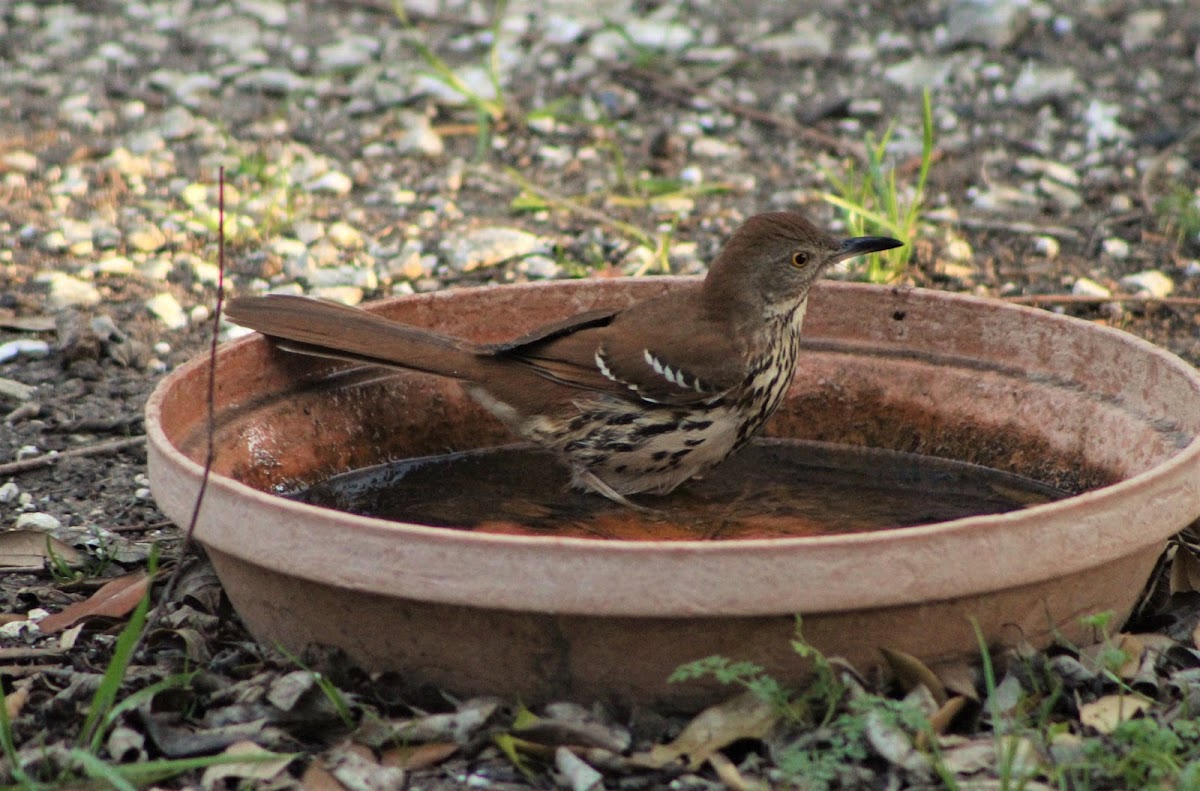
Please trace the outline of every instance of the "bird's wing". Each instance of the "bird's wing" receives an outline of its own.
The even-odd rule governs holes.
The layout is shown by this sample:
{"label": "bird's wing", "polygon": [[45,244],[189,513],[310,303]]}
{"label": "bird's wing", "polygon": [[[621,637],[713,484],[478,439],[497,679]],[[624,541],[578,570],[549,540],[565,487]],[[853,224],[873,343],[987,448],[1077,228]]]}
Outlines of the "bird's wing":
{"label": "bird's wing", "polygon": [[744,378],[740,362],[746,354],[725,328],[693,321],[663,325],[662,316],[686,315],[691,306],[686,298],[667,296],[651,309],[642,308],[643,303],[604,320],[586,313],[566,325],[543,328],[532,342],[508,344],[497,353],[528,365],[545,378],[571,386],[659,404],[686,405],[717,401]]}

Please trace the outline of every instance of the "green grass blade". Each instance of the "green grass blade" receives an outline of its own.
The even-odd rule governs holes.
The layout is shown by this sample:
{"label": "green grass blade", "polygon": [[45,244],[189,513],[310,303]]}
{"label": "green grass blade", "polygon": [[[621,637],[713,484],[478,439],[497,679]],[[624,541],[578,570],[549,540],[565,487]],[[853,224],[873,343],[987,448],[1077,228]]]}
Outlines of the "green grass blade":
{"label": "green grass blade", "polygon": [[70,757],[89,777],[106,782],[113,788],[119,791],[137,791],[137,786],[121,775],[115,766],[107,764],[91,752],[79,748],[75,748],[70,751]]}
{"label": "green grass blade", "polygon": [[902,230],[886,216],[876,211],[870,210],[860,204],[856,204],[831,193],[821,193],[820,197],[825,201],[847,212],[858,214],[864,219],[878,226],[881,230],[885,230],[895,235],[900,235]]}
{"label": "green grass blade", "polygon": [[143,703],[152,700],[155,695],[164,690],[185,687],[189,685],[196,671],[185,673],[174,674],[133,693],[114,705],[105,717],[101,732],[107,732],[122,714],[137,707]]}
{"label": "green grass blade", "polygon": [[[152,584],[148,582],[146,591],[117,640],[112,657],[106,669],[100,685],[93,697],[89,710],[79,737],[79,744],[88,748],[94,752],[98,750],[105,731],[100,727],[112,709],[118,693],[145,625],[151,598]],[[149,558],[147,575],[152,579],[157,570],[158,560],[158,545],[154,544]]]}

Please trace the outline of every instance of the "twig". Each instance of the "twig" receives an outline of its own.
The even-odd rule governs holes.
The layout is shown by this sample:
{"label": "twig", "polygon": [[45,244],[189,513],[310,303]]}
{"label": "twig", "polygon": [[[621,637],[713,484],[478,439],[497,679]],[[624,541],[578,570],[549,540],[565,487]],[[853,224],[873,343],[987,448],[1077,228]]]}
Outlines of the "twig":
{"label": "twig", "polygon": [[117,452],[144,444],[146,439],[144,435],[139,436],[110,440],[89,445],[72,448],[59,452],[53,452],[0,465],[0,476],[13,475],[53,465],[63,459],[103,455]]}
{"label": "twig", "polygon": [[1001,299],[1010,303],[1032,305],[1055,304],[1100,304],[1112,302],[1120,302],[1144,304],[1151,303],[1183,307],[1200,307],[1200,297],[1178,297],[1146,295],[1145,294],[1131,295],[1116,294],[1109,296],[1098,296],[1078,294],[1038,294],[1003,297]]}
{"label": "twig", "polygon": [[773,127],[787,134],[803,139],[844,156],[852,156],[860,160],[866,160],[866,149],[856,142],[843,140],[831,135],[803,125],[796,121],[729,99],[716,96],[686,81],[660,74],[651,70],[635,67],[626,67],[613,72],[614,78],[634,88],[644,87],[663,97],[685,105],[692,105],[697,99],[701,99],[733,114],[764,125]]}

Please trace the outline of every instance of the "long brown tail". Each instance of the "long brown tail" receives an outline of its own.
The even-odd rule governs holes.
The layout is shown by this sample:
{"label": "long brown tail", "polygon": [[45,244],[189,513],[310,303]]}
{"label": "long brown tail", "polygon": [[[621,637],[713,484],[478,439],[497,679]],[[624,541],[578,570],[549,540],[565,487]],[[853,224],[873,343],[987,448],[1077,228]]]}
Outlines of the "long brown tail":
{"label": "long brown tail", "polygon": [[413,327],[338,303],[292,295],[268,295],[264,297],[243,297],[232,300],[225,311],[228,318],[236,323],[281,340],[279,346],[293,352],[387,366],[397,366],[462,379],[476,379],[482,363],[474,346],[468,342],[429,330]]}

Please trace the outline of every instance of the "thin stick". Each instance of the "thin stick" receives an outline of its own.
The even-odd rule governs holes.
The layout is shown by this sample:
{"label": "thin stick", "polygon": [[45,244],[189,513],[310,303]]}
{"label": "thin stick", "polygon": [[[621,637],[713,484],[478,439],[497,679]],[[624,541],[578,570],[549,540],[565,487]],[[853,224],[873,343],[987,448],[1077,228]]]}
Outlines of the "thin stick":
{"label": "thin stick", "polygon": [[89,445],[72,448],[59,452],[49,453],[0,465],[0,476],[14,475],[36,469],[52,466],[63,459],[103,455],[114,453],[145,444],[146,438],[143,434],[139,436],[110,440]]}

